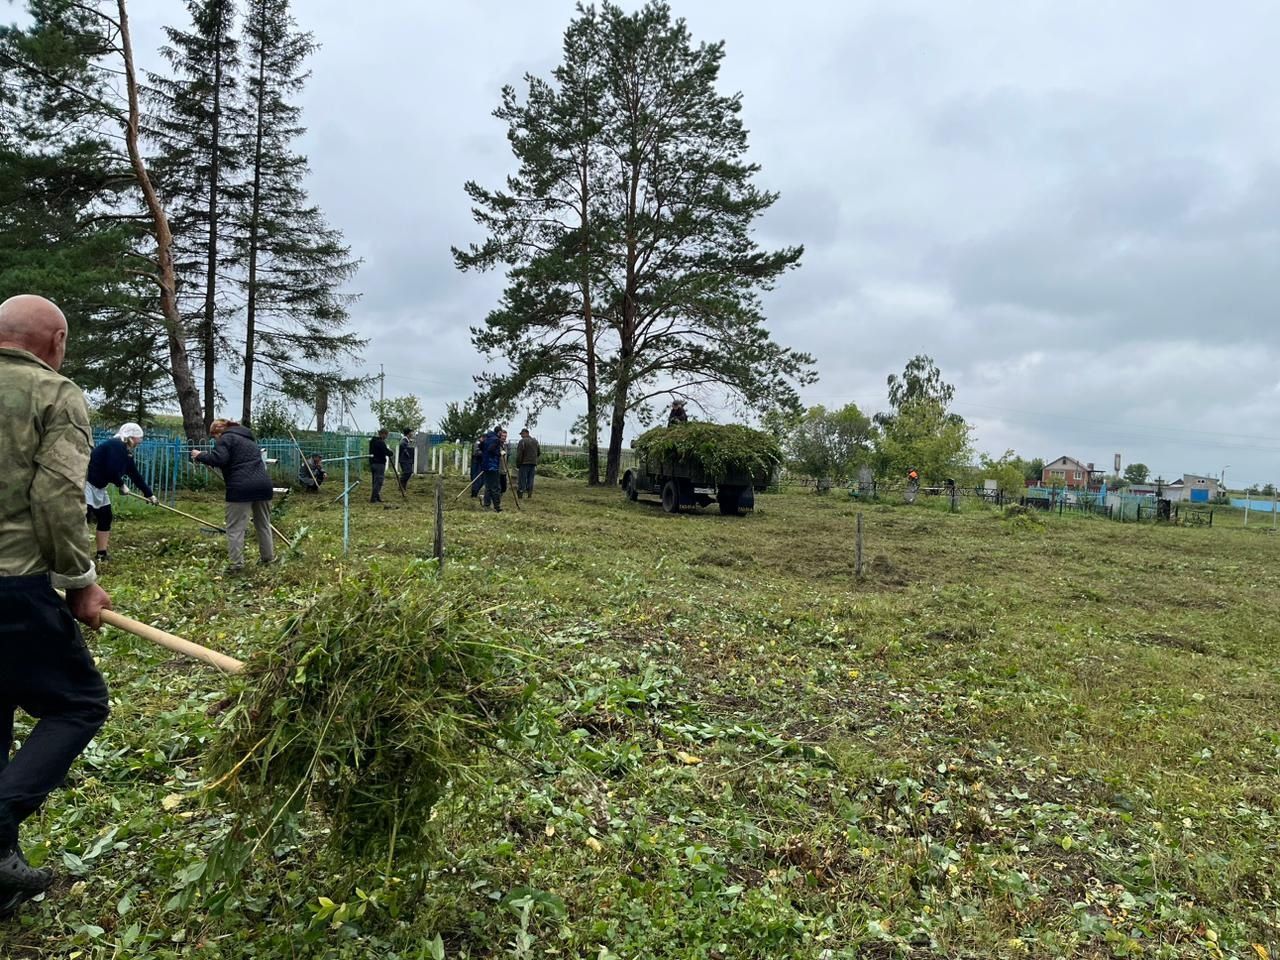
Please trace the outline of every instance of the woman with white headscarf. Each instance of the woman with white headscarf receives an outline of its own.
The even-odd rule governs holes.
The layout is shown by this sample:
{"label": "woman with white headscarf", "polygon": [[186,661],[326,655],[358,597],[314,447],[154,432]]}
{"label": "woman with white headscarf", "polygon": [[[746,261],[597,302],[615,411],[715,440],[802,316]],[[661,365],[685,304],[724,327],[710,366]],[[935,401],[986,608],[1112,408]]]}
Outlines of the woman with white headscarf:
{"label": "woman with white headscarf", "polygon": [[142,442],[144,431],[140,425],[130,422],[122,425],[114,437],[95,447],[90,457],[85,488],[88,522],[96,522],[96,562],[100,563],[109,560],[108,550],[113,519],[110,496],[106,488],[112,484],[124,490],[126,478],[154,505],[158,501],[151,488],[138,470],[131,451]]}

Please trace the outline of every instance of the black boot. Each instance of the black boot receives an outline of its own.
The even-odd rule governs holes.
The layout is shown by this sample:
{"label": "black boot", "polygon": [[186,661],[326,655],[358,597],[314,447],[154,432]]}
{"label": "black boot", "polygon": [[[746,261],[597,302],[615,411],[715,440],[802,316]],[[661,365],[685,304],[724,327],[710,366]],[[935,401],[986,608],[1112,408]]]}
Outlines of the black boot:
{"label": "black boot", "polygon": [[7,851],[0,851],[0,919],[7,917],[17,910],[22,904],[47,890],[53,881],[53,872],[48,869],[37,869],[30,866],[19,849],[14,848]]}

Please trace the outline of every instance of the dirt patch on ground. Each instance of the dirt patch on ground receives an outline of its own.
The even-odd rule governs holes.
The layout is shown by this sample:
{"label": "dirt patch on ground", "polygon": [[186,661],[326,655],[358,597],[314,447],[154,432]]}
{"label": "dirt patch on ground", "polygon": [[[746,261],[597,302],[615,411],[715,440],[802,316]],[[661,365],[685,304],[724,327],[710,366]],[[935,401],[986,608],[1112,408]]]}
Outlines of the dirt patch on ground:
{"label": "dirt patch on ground", "polygon": [[1135,642],[1149,646],[1156,646],[1192,652],[1205,655],[1212,653],[1208,646],[1194,638],[1176,636],[1158,633],[1148,633],[1135,637]]}

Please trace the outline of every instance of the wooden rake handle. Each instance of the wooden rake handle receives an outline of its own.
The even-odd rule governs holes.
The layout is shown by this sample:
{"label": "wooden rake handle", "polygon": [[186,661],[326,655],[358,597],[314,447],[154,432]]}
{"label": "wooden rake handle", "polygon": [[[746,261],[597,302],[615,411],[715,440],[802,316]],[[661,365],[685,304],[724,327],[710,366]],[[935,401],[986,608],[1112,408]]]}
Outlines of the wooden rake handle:
{"label": "wooden rake handle", "polygon": [[214,667],[228,674],[238,674],[244,670],[244,662],[110,610],[102,610],[101,615],[102,622],[113,627]]}

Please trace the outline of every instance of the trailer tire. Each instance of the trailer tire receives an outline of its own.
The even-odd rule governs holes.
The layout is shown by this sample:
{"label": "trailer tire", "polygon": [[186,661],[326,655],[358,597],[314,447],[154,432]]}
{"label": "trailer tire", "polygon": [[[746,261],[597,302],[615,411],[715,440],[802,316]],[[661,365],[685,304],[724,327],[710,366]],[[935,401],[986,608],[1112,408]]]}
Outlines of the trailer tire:
{"label": "trailer tire", "polygon": [[675,513],[679,512],[680,506],[680,492],[678,484],[675,480],[668,480],[662,489],[661,500],[663,510],[668,513]]}
{"label": "trailer tire", "polygon": [[717,489],[717,499],[721,515],[730,516],[739,516],[739,501],[742,493],[741,488],[734,486],[724,486]]}

